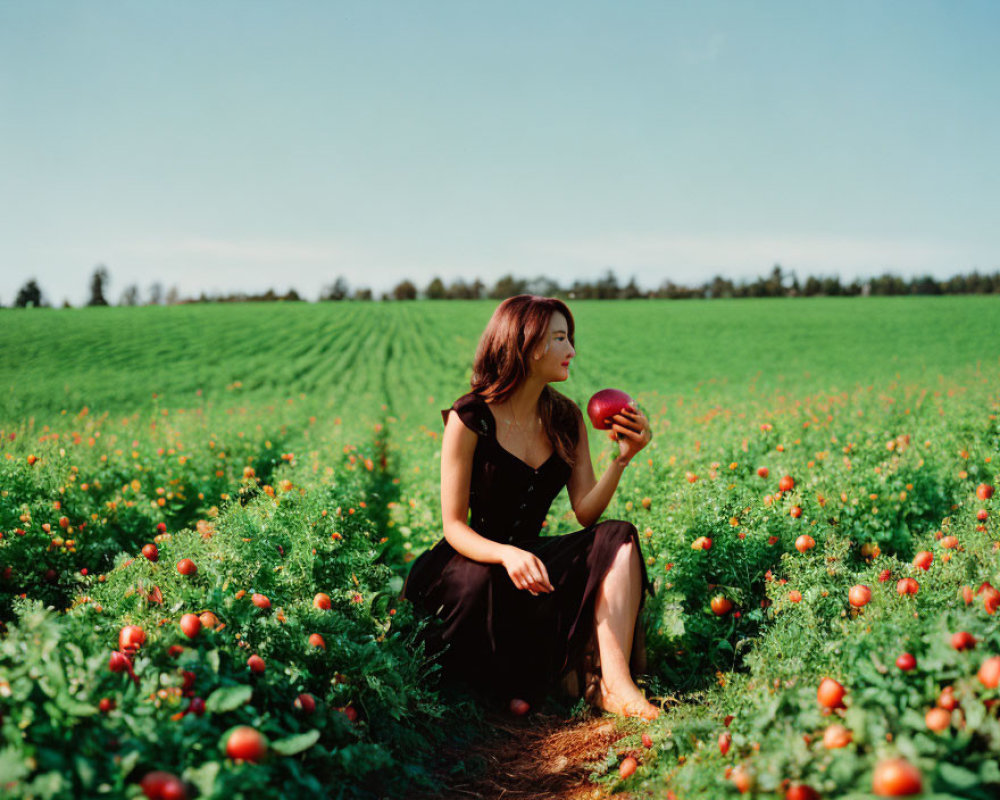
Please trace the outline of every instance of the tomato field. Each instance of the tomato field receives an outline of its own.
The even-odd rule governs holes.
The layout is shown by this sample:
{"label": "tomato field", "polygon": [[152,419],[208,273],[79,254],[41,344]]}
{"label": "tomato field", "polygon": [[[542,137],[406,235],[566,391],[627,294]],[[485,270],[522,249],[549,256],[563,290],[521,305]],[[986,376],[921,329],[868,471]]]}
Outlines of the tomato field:
{"label": "tomato field", "polygon": [[[401,797],[441,791],[442,781],[470,767],[440,762],[441,743],[475,737],[481,708],[438,683],[435,665],[413,642],[423,621],[397,596],[411,561],[441,537],[438,486],[441,410],[467,390],[472,355],[495,303],[421,301],[3,311],[0,335],[0,797]],[[590,773],[602,790],[655,798],[912,796],[979,799],[1000,795],[1000,495],[1000,303],[993,297],[691,301],[572,302],[578,355],[561,390],[583,407],[595,390],[613,386],[634,395],[652,422],[654,439],[629,466],[605,516],[635,523],[656,594],[642,611],[649,667],[639,684],[664,710],[652,724],[621,719],[622,736]],[[552,506],[545,532],[576,531],[565,491]],[[608,464],[611,443],[592,431],[595,469]]]}

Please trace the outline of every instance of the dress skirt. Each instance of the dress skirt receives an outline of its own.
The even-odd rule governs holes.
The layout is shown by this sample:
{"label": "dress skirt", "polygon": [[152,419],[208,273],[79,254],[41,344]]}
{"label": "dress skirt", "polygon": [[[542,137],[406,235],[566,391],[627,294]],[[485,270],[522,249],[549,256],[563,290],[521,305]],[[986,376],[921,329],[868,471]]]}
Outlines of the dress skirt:
{"label": "dress skirt", "polygon": [[598,590],[623,545],[632,541],[638,556],[641,575],[640,611],[647,593],[652,594],[635,525],[612,519],[566,535],[526,538],[513,544],[535,554],[545,565],[554,592],[535,595],[515,587],[503,565],[476,562],[458,553],[444,538],[414,561],[401,595],[434,617],[421,633],[429,654],[438,654],[444,677],[464,683],[494,699],[504,701],[517,696],[535,704],[570,671],[578,668],[595,632],[594,615]]}

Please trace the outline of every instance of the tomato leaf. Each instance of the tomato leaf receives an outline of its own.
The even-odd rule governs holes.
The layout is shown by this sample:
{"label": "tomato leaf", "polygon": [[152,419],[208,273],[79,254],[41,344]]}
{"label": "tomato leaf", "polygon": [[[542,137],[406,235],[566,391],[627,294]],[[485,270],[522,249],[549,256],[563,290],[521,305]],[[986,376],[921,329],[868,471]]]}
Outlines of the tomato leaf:
{"label": "tomato leaf", "polygon": [[271,744],[271,749],[282,755],[289,756],[299,753],[313,746],[318,740],[320,736],[320,731],[315,729],[304,733],[279,740]]}
{"label": "tomato leaf", "polygon": [[969,770],[950,763],[942,761],[937,766],[938,772],[941,778],[951,789],[962,790],[970,789],[979,785],[979,776],[975,773]]}
{"label": "tomato leaf", "polygon": [[198,789],[200,794],[206,797],[211,796],[214,791],[214,785],[220,769],[220,764],[216,761],[209,761],[196,768],[188,768],[183,775],[184,779],[189,781],[195,785]]}
{"label": "tomato leaf", "polygon": [[232,711],[244,705],[252,696],[252,687],[244,685],[236,685],[215,690],[205,701],[206,710],[213,713],[218,713]]}

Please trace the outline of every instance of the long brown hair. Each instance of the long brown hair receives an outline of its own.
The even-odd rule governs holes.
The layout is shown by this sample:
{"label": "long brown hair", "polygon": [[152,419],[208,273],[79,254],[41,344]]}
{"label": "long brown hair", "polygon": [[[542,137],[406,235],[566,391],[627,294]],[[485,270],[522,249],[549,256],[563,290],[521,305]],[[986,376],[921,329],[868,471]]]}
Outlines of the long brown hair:
{"label": "long brown hair", "polygon": [[[569,341],[574,344],[575,324],[571,312],[561,300],[533,295],[517,295],[502,302],[495,310],[480,339],[473,364],[471,390],[492,402],[504,402],[528,376],[530,354],[545,341],[552,314],[559,311],[567,319]],[[578,419],[580,412],[570,399],[546,385],[539,399],[539,414],[548,439],[559,456],[571,466],[575,463],[574,453],[578,438]]]}

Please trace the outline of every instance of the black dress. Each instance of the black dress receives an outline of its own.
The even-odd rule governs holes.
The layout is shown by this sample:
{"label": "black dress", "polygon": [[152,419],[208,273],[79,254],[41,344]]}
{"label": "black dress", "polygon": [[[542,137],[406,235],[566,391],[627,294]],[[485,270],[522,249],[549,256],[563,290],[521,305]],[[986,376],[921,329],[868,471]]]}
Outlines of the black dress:
{"label": "black dress", "polygon": [[[483,398],[469,392],[442,413],[445,423],[451,410],[479,437],[474,454],[470,488],[470,527],[484,537],[531,551],[544,563],[554,591],[536,595],[516,588],[502,565],[474,561],[457,552],[444,538],[414,561],[400,595],[435,618],[422,634],[429,653],[439,654],[445,678],[458,679],[498,701],[519,697],[535,703],[567,672],[577,667],[594,630],[594,613],[597,591],[622,545],[631,540],[642,555],[635,526],[625,521],[604,521],[572,534],[539,537],[549,506],[571,476],[571,468],[556,452],[536,470],[501,446],[496,438],[495,417]],[[653,589],[640,556],[642,587],[639,609]]]}

